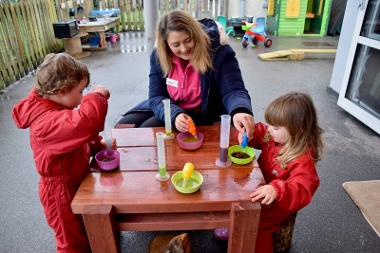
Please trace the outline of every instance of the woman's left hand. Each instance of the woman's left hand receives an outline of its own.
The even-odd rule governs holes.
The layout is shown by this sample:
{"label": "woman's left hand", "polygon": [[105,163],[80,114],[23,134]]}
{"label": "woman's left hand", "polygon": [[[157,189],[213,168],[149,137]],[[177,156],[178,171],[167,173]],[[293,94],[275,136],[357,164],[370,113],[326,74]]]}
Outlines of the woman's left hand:
{"label": "woman's left hand", "polygon": [[255,124],[253,116],[249,114],[245,113],[236,113],[233,117],[233,122],[235,127],[239,132],[242,136],[244,133],[244,131],[246,131],[248,139],[252,139],[254,135],[254,126]]}
{"label": "woman's left hand", "polygon": [[181,113],[176,117],[175,122],[175,126],[178,131],[183,132],[187,132],[189,128],[188,122],[191,117],[184,113]]}

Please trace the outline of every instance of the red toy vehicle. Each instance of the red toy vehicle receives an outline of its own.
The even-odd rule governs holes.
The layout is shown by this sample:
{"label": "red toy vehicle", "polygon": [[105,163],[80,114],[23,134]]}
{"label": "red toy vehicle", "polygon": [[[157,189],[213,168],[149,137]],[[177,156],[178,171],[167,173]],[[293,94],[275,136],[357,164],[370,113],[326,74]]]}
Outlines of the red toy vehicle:
{"label": "red toy vehicle", "polygon": [[263,17],[259,17],[256,19],[256,23],[251,24],[247,22],[245,22],[246,26],[242,26],[242,30],[246,30],[245,34],[242,39],[242,47],[246,47],[251,43],[255,46],[259,41],[263,42],[265,47],[269,48],[272,44],[272,40],[266,36],[265,30],[266,30],[265,22],[265,18]]}

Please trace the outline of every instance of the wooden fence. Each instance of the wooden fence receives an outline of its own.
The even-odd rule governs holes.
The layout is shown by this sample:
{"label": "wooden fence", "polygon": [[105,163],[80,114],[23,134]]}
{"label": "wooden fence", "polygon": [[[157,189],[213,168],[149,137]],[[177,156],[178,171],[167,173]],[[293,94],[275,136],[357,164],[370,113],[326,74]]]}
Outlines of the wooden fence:
{"label": "wooden fence", "polygon": [[[88,17],[91,10],[96,9],[107,9],[118,8],[120,12],[121,31],[131,31],[144,30],[144,0],[72,0],[68,1],[64,0],[0,0],[0,93],[4,91],[6,87],[22,78],[37,68],[47,53],[64,51],[61,39],[55,39],[52,23],[69,20],[75,18],[80,18],[80,15]],[[195,18],[199,19],[207,17],[215,19],[219,12],[226,16],[225,11],[228,4],[228,0],[159,0],[159,16],[167,12],[178,8],[186,11],[192,14]],[[77,13],[78,7],[84,8],[84,14]],[[74,10],[76,16],[70,16]]]}

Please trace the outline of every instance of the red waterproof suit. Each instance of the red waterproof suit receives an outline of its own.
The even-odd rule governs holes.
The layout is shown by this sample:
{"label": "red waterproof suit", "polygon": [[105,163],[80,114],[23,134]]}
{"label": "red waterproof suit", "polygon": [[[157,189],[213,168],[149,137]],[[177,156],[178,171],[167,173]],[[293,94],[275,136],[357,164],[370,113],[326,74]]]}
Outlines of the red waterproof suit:
{"label": "red waterproof suit", "polygon": [[285,171],[275,160],[282,146],[272,140],[268,144],[262,140],[268,128],[264,123],[257,123],[255,126],[254,138],[250,140],[248,145],[254,148],[262,151],[259,157],[258,162],[264,176],[266,183],[273,186],[276,190],[277,194],[276,200],[269,206],[262,206],[258,235],[256,243],[256,253],[273,253],[273,242],[272,233],[278,230],[281,222],[291,214],[301,209],[310,203],[313,195],[316,191],[319,185],[319,180],[313,159],[309,153],[303,154],[287,164]]}
{"label": "red waterproof suit", "polygon": [[12,114],[17,127],[25,129],[30,127],[30,142],[33,152],[37,170],[40,175],[39,194],[48,224],[52,227],[55,233],[57,252],[71,253],[76,252],[80,253],[91,252],[81,216],[73,214],[70,205],[79,186],[88,171],[90,156],[96,153],[100,147],[98,135],[103,129],[108,106],[106,97],[99,93],[91,93],[83,97],[79,110],[71,110],[48,99],[38,96],[34,88],[28,96],[15,105]]}

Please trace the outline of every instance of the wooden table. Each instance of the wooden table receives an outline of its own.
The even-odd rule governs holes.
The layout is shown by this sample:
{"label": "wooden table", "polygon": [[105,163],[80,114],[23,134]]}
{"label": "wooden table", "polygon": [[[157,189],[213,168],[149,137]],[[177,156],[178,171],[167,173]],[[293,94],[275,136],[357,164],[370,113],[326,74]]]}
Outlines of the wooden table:
{"label": "wooden table", "polygon": [[[95,172],[89,173],[82,183],[71,205],[74,213],[82,215],[91,246],[93,252],[120,252],[120,246],[117,231],[205,230],[225,227],[231,229],[228,245],[228,252],[233,253],[254,252],[261,207],[259,203],[252,203],[249,196],[259,185],[264,184],[264,178],[256,161],[247,165],[238,165],[234,164],[228,168],[220,168],[215,166],[215,161],[219,156],[219,126],[197,127],[205,136],[202,147],[194,151],[182,150],[177,144],[175,139],[165,140],[165,146],[167,170],[170,175],[181,170],[186,162],[191,162],[195,165],[195,169],[203,175],[204,181],[199,190],[192,194],[183,194],[176,191],[170,180],[163,182],[156,180],[155,176],[158,171],[158,162],[155,138],[155,133],[160,131],[164,132],[164,128],[137,128],[113,129],[113,136],[117,138],[121,159],[120,170],[108,173],[102,172]],[[231,131],[231,146],[235,144]]]}
{"label": "wooden table", "polygon": [[119,17],[110,17],[109,19],[99,20],[101,21],[89,22],[88,20],[86,24],[79,24],[79,29],[81,32],[85,32],[89,33],[92,32],[96,32],[99,34],[100,38],[100,46],[98,47],[83,47],[83,50],[104,50],[106,49],[106,45],[105,32],[106,31],[112,28],[116,27],[116,33],[118,34],[120,31],[120,21]]}

